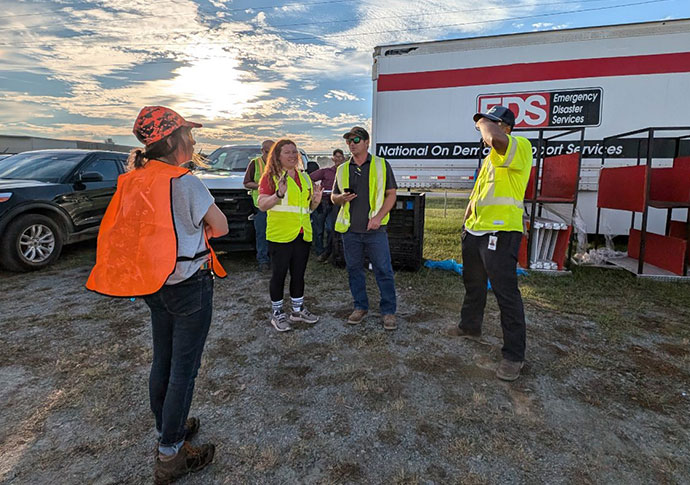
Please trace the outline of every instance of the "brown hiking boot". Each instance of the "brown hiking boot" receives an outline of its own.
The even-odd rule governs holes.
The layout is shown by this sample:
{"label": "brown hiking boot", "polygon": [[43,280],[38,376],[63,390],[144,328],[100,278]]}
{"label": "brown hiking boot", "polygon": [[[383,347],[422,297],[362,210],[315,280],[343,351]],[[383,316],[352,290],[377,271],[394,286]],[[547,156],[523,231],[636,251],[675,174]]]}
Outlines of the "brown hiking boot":
{"label": "brown hiking boot", "polygon": [[454,337],[459,337],[483,344],[488,343],[482,339],[481,333],[476,334],[470,333],[456,325],[454,325],[447,329],[445,333],[449,336]]}
{"label": "brown hiking boot", "polygon": [[387,315],[383,315],[383,326],[385,330],[393,330],[397,329],[396,316],[393,314],[385,314]]}
{"label": "brown hiking boot", "polygon": [[355,309],[350,315],[348,318],[347,323],[353,325],[360,324],[368,312],[365,310],[359,309]]}
{"label": "brown hiking boot", "polygon": [[515,381],[519,377],[520,371],[524,365],[524,362],[516,362],[508,360],[504,358],[499,365],[496,371],[496,376],[500,379],[506,381]]}
{"label": "brown hiking boot", "polygon": [[192,446],[189,442],[185,441],[178,453],[169,459],[161,459],[161,455],[157,457],[154,469],[154,481],[156,485],[167,485],[186,475],[200,470],[212,462],[215,451],[215,445],[211,444],[205,444],[198,447]]}
{"label": "brown hiking boot", "polygon": [[[184,428],[185,432],[184,441],[191,441],[195,437],[198,432],[200,428],[200,420],[195,417],[191,417],[186,420]],[[159,451],[160,437],[156,442],[154,453],[155,457],[158,458]]]}

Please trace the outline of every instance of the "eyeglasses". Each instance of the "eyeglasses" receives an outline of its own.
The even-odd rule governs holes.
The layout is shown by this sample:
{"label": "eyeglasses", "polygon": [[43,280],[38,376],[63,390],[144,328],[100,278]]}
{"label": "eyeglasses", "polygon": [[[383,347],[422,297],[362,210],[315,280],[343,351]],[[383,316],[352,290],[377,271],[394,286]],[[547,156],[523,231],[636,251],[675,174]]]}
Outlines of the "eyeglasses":
{"label": "eyeglasses", "polygon": [[346,142],[348,145],[352,143],[355,144],[357,144],[361,142],[362,140],[362,138],[358,136],[356,136],[354,137],[348,138]]}

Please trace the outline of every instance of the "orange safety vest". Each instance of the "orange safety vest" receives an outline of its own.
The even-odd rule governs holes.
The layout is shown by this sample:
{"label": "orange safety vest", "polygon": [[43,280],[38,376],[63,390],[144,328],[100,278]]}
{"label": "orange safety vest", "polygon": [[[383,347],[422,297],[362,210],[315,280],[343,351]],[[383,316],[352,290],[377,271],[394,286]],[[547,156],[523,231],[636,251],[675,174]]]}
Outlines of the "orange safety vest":
{"label": "orange safety vest", "polygon": [[[97,243],[96,263],[86,283],[87,289],[109,296],[120,297],[143,296],[155,293],[162,287],[175,269],[177,261],[177,240],[172,211],[172,180],[187,174],[189,170],[151,159],[145,166],[122,175],[118,179],[118,187],[107,209],[100,226]],[[210,256],[211,269],[219,277],[225,277],[226,273],[206,239],[207,252]],[[186,261],[190,258],[178,258]]]}

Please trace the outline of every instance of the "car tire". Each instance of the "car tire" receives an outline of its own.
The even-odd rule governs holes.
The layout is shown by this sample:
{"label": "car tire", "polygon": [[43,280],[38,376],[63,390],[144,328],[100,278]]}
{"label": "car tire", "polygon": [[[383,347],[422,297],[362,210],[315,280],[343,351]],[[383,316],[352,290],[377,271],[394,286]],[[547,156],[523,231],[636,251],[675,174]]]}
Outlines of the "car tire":
{"label": "car tire", "polygon": [[0,259],[6,269],[16,272],[26,272],[41,269],[53,263],[60,255],[63,244],[62,232],[58,224],[51,218],[40,214],[26,214],[18,217],[8,225],[0,242]]}

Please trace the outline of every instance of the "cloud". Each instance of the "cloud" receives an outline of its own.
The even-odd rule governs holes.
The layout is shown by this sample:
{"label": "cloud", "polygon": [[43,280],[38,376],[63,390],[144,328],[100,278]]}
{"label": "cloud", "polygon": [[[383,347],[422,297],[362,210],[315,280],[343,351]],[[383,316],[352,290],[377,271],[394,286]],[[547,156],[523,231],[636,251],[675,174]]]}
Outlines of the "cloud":
{"label": "cloud", "polygon": [[543,30],[558,30],[569,27],[569,24],[567,23],[557,25],[552,23],[546,22],[538,22],[532,24],[532,26],[534,31]]}
{"label": "cloud", "polygon": [[347,101],[361,101],[364,99],[358,97],[355,95],[342,90],[330,90],[328,93],[324,94],[324,97],[330,99],[336,99],[340,101],[346,100]]}
{"label": "cloud", "polygon": [[[339,103],[318,103],[319,95],[306,94],[321,88],[325,99],[334,101],[364,101],[357,84],[369,90],[374,45],[443,38],[455,33],[475,33],[497,24],[475,23],[503,19],[532,11],[536,0],[516,0],[508,9],[497,0],[486,0],[479,8],[472,0],[423,0],[413,3],[406,0],[361,0],[348,9],[352,21],[329,22],[332,7],[296,3],[270,9],[259,8],[238,10],[230,0],[211,0],[203,3],[203,13],[194,0],[178,0],[152,3],[147,0],[90,0],[67,4],[30,4],[20,0],[8,0],[6,10],[11,12],[0,29],[0,70],[6,78],[28,73],[55,81],[65,92],[47,94],[22,87],[27,93],[10,93],[0,88],[0,110],[3,114],[3,127],[27,134],[102,139],[105,135],[131,139],[131,124],[139,109],[146,104],[166,104],[205,123],[198,136],[204,144],[292,133],[307,144],[328,143],[352,125],[368,123],[369,112],[325,113]],[[343,73],[347,72],[348,90],[342,88]],[[352,109],[366,109],[358,102]]]}

